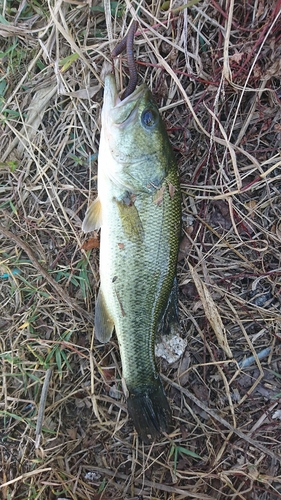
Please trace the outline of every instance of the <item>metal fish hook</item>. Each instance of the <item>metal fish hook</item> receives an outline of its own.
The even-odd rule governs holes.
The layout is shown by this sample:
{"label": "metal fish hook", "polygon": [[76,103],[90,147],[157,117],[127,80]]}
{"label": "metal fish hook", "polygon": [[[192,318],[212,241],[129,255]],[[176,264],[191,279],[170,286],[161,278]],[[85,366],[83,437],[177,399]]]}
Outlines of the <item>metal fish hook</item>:
{"label": "metal fish hook", "polygon": [[127,97],[134,92],[137,84],[137,71],[133,51],[134,36],[137,30],[138,24],[137,20],[133,22],[127,34],[115,47],[112,52],[112,57],[115,57],[121,54],[126,48],[127,56],[127,60],[129,72],[130,79],[127,87],[121,97],[121,101]]}

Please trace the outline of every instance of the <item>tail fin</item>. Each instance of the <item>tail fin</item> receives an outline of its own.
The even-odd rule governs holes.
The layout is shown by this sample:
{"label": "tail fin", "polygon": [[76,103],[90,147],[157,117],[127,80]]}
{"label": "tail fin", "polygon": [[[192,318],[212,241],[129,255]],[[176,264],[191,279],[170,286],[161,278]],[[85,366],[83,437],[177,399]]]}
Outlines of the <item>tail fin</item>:
{"label": "tail fin", "polygon": [[153,383],[153,385],[136,388],[129,388],[129,396],[127,400],[127,405],[129,414],[132,419],[137,432],[143,441],[147,443],[157,438],[162,431],[169,432],[172,420],[170,407],[161,382],[160,379],[156,379]]}

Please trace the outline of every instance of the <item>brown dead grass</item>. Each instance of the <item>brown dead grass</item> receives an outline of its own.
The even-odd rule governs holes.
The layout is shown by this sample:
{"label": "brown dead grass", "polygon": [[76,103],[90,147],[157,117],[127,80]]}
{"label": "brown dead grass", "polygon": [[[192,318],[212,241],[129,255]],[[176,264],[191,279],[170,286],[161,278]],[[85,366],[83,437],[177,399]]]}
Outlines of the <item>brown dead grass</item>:
{"label": "brown dead grass", "polygon": [[[181,9],[185,2],[172,2],[169,11],[161,10],[162,2],[141,2],[138,11],[132,2],[114,4],[90,2],[4,3],[1,30],[1,76],[7,87],[1,102],[0,265],[0,279],[1,376],[0,409],[1,493],[4,499],[166,499],[230,499],[276,500],[281,497],[280,447],[281,443],[280,259],[281,239],[281,132],[280,79],[281,1],[203,0]],[[140,24],[135,46],[140,80],[149,83],[163,113],[178,160],[183,196],[183,240],[178,271],[182,330],[189,344],[180,361],[170,367],[161,361],[161,370],[173,409],[175,432],[148,447],[140,443],[128,418],[120,382],[122,376],[116,339],[105,346],[93,345],[93,305],[98,282],[98,249],[84,251],[81,224],[89,199],[95,197],[103,67],[110,59],[110,50],[125,33],[133,16]],[[123,57],[121,77],[126,85],[126,61]],[[240,362],[252,355],[254,360],[246,368]],[[199,454],[201,461],[186,454],[186,449]],[[267,349],[265,356],[259,359],[258,354]]]}

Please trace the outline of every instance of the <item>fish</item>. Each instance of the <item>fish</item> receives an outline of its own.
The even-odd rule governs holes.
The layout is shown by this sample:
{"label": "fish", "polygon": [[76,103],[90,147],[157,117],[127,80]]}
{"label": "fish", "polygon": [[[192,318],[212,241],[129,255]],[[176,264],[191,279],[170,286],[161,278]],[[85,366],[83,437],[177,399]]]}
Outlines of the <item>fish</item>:
{"label": "fish", "polygon": [[119,98],[114,75],[109,73],[105,76],[103,105],[101,117],[102,121],[98,161],[98,196],[88,208],[82,226],[84,232],[100,230],[100,285],[95,306],[94,335],[101,343],[109,342],[115,328],[119,345],[122,368],[122,384],[126,399],[128,412],[139,436],[146,443],[158,439],[161,433],[170,431],[172,420],[171,409],[156,365],[154,349],[156,335],[176,320],[177,301],[176,284],[176,269],[181,227],[181,193],[176,161],[169,138],[152,93],[144,82],[126,97]]}

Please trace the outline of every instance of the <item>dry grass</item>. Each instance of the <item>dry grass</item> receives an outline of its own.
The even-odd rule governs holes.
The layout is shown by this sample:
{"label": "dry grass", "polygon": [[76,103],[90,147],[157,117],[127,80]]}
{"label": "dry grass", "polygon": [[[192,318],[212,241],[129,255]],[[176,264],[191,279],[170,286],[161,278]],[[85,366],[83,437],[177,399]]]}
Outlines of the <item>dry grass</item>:
{"label": "dry grass", "polygon": [[[2,2],[0,95],[1,118],[0,208],[1,391],[0,406],[1,496],[6,499],[166,499],[230,499],[276,500],[281,498],[280,446],[281,442],[280,258],[281,238],[281,128],[280,83],[281,1],[260,0],[200,0],[182,8],[185,2],[172,2],[170,11],[161,10],[162,2],[119,3],[99,2],[10,2]],[[125,34],[133,16],[141,23],[135,44],[140,83],[144,79],[152,88],[163,114],[178,160],[183,196],[183,239],[178,269],[182,331],[189,344],[180,361],[171,366],[161,363],[161,370],[173,409],[175,427],[173,434],[148,447],[139,442],[128,417],[120,383],[120,364],[116,339],[105,346],[93,345],[93,305],[98,282],[98,249],[84,251],[81,224],[89,198],[95,197],[103,68],[116,41]],[[126,83],[126,59],[122,60],[122,77]],[[249,367],[241,364],[244,359],[252,356]],[[187,453],[196,452],[201,460]]]}

